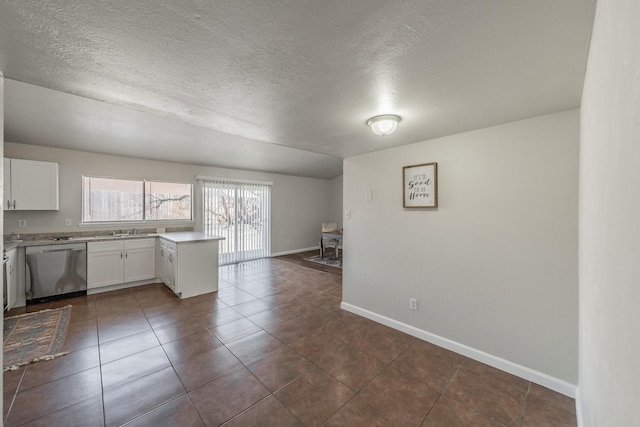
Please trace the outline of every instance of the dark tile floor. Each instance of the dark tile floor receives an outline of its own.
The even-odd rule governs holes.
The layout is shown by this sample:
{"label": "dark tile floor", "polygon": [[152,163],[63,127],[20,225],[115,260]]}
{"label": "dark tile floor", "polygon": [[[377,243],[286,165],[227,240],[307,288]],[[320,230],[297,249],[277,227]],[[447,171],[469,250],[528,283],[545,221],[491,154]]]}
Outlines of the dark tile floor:
{"label": "dark tile floor", "polygon": [[71,321],[65,345],[68,355],[50,362],[36,363],[4,375],[4,413],[6,426],[202,426],[317,426],[575,426],[576,422],[573,400],[527,381],[341,310],[341,275],[335,271],[315,270],[301,265],[299,258],[291,257],[255,261],[220,269],[220,292],[179,301],[163,285],[155,284],[64,301],[73,305]]}

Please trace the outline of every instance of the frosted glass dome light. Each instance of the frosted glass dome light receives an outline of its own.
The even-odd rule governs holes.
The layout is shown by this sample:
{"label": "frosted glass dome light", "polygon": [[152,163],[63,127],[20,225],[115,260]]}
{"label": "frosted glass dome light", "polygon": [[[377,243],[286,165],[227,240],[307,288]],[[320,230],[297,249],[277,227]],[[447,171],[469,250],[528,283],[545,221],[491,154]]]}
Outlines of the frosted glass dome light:
{"label": "frosted glass dome light", "polygon": [[399,121],[401,120],[399,116],[393,115],[380,115],[372,118],[367,121],[367,125],[370,126],[374,134],[382,136],[389,135],[393,133],[397,128]]}

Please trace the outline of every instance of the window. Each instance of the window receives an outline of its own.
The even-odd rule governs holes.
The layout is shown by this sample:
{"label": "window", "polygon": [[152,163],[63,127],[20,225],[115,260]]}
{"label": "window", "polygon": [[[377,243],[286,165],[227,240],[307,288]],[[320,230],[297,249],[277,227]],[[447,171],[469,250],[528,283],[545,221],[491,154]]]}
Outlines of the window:
{"label": "window", "polygon": [[89,177],[83,176],[83,223],[110,222],[125,222],[175,220],[192,220],[192,185],[190,184],[124,179]]}
{"label": "window", "polygon": [[192,188],[191,184],[170,183],[164,182],[145,181],[145,219],[150,220],[192,220],[191,198]]}

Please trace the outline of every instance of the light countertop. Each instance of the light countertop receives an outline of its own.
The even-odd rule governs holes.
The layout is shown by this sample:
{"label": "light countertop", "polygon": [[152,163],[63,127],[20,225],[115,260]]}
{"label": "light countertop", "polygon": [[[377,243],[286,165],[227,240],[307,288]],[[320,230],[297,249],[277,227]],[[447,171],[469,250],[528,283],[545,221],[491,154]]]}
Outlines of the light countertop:
{"label": "light countertop", "polygon": [[217,236],[204,233],[200,232],[174,232],[172,233],[167,233],[159,234],[159,237],[170,241],[176,243],[182,243],[195,242],[215,240],[224,240],[225,238],[221,236]]}
{"label": "light countertop", "polygon": [[4,242],[4,249],[5,251],[9,251],[18,247],[22,241],[17,241],[15,242]]}
{"label": "light countertop", "polygon": [[154,233],[144,234],[132,234],[124,236],[117,236],[103,235],[95,236],[73,237],[68,240],[53,240],[49,239],[37,240],[4,241],[4,251],[19,247],[37,246],[48,245],[57,245],[73,243],[77,243],[96,242],[110,240],[126,240],[146,238],[153,238],[160,237],[175,243],[182,243],[219,240],[224,240],[224,237],[211,235],[199,232],[171,232],[159,234]]}

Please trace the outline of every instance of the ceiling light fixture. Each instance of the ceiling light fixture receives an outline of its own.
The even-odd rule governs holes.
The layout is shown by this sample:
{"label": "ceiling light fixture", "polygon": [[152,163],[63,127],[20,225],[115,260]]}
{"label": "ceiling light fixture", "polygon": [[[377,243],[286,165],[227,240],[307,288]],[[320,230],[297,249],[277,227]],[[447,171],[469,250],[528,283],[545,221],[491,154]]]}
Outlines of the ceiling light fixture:
{"label": "ceiling light fixture", "polygon": [[396,130],[401,118],[395,115],[381,115],[370,118],[367,122],[374,134],[384,136],[392,134]]}

